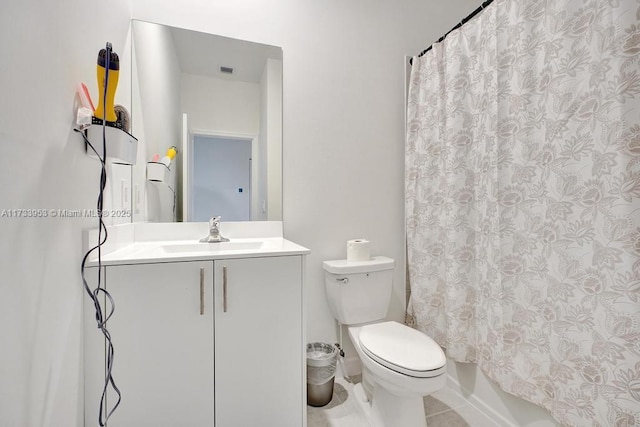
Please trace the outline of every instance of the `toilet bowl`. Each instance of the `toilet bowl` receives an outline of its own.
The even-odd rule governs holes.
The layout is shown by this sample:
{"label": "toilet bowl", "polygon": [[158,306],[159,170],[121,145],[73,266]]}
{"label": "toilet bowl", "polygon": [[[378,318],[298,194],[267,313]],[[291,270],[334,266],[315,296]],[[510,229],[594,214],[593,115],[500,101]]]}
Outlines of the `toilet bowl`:
{"label": "toilet bowl", "polygon": [[[409,427],[426,427],[426,421],[423,403],[423,397],[443,388],[446,384],[446,359],[442,350],[432,339],[418,331],[396,322],[391,321],[362,326],[349,327],[348,332],[363,366],[363,382],[356,386],[363,389],[355,391],[361,404],[368,415],[373,426],[378,427],[404,426]],[[366,400],[370,408],[363,404]],[[369,382],[371,389],[367,390]]]}
{"label": "toilet bowl", "polygon": [[370,261],[353,263],[343,260],[324,262],[327,295],[332,312],[338,322],[348,327],[348,333],[362,364],[363,380],[353,388],[358,401],[373,427],[426,427],[426,418],[422,398],[442,388],[446,385],[446,358],[440,346],[432,339],[423,333],[397,322],[384,320],[390,298],[394,260],[384,257],[375,257]]}

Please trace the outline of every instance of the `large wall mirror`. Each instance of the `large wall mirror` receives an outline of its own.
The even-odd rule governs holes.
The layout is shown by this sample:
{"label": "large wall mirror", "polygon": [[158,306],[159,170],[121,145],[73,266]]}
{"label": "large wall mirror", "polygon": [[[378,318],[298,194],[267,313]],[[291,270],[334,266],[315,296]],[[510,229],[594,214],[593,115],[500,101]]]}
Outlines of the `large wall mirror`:
{"label": "large wall mirror", "polygon": [[[206,221],[214,215],[221,215],[223,221],[282,220],[282,48],[147,22],[134,20],[132,24],[132,132],[140,141],[132,191],[134,221],[168,222],[173,221]],[[177,155],[168,162],[164,157],[171,146],[177,147]]]}

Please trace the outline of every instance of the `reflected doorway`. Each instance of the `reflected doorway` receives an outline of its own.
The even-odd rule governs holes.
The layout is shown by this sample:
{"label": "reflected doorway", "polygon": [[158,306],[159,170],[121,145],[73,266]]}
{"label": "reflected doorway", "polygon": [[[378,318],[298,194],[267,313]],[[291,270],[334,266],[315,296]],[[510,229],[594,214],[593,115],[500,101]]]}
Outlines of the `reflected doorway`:
{"label": "reflected doorway", "polygon": [[199,221],[206,222],[213,216],[221,215],[223,221],[251,221],[252,187],[252,139],[246,138],[236,138],[220,136],[201,135],[197,134],[193,136],[191,178],[189,184],[189,194],[194,195],[190,198],[189,221]]}

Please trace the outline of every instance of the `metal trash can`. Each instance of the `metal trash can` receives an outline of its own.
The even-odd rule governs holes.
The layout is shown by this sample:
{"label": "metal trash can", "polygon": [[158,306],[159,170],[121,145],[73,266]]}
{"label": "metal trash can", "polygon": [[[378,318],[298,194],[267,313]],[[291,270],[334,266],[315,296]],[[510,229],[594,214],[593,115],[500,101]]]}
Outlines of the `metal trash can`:
{"label": "metal trash can", "polygon": [[307,404],[316,407],[323,406],[329,403],[332,398],[336,367],[338,350],[334,345],[320,342],[307,343],[306,355],[307,367]]}

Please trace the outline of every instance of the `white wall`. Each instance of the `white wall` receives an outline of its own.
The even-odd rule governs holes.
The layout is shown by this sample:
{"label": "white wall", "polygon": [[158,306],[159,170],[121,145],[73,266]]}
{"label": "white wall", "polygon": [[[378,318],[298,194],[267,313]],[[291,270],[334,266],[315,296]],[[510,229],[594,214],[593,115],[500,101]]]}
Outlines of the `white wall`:
{"label": "white wall", "polygon": [[[139,200],[134,200],[135,220],[162,221],[172,221],[174,214],[174,195],[173,190],[179,183],[174,181],[169,184],[146,182],[146,165],[156,153],[162,158],[170,146],[180,147],[182,132],[182,121],[180,84],[181,74],[171,32],[167,27],[159,25],[133,25],[133,35],[136,63],[132,65],[135,71],[133,88],[132,117],[132,132],[139,140],[138,160],[134,170],[134,192]],[[179,176],[178,169],[180,164],[179,157],[172,162],[172,177]]]}
{"label": "white wall", "polygon": [[[253,154],[252,161],[254,168],[257,172],[252,177],[252,188],[253,192],[252,203],[252,219],[257,220],[267,220],[267,210],[268,196],[267,185],[269,184],[268,169],[268,145],[269,141],[268,137],[271,113],[268,109],[270,88],[269,87],[269,67],[265,65],[260,82],[260,128],[257,141],[258,141],[256,153]],[[280,104],[280,119],[282,106]],[[282,140],[279,141],[281,146]],[[280,193],[282,188],[280,185]]]}
{"label": "white wall", "polygon": [[199,0],[137,0],[132,3],[134,18],[283,47],[283,216],[286,237],[310,248],[307,266],[307,339],[331,342],[336,341],[336,328],[326,303],[321,262],[327,259],[345,258],[347,239],[362,237],[372,240],[372,254],[390,256],[397,260],[393,299],[389,314],[390,318],[402,320],[404,312],[404,176],[404,55],[418,53],[448,30],[477,6],[481,0],[458,0],[443,2],[407,0],[401,3],[387,0],[324,1],[306,0],[282,0],[266,2],[254,0],[204,2]]}
{"label": "white wall", "polygon": [[137,86],[140,92],[140,98],[146,102],[135,104],[136,108],[132,122],[134,135],[143,140],[145,151],[147,156],[146,161],[150,161],[152,156],[157,153],[162,157],[170,146],[177,145],[181,137],[181,98],[180,87],[181,73],[170,29],[161,25],[136,25],[133,30],[136,50],[136,61],[138,76]]}
{"label": "white wall", "polygon": [[262,101],[263,105],[261,109],[262,115],[261,125],[263,129],[260,136],[264,138],[263,148],[266,156],[265,169],[266,175],[263,181],[261,177],[261,184],[267,183],[266,196],[267,194],[266,218],[273,220],[282,218],[282,89],[282,61],[270,58],[266,62],[261,82],[262,90]]}
{"label": "white wall", "polygon": [[31,0],[3,0],[0,4],[0,89],[3,101],[0,105],[0,144],[3,154],[0,158],[0,269],[2,276],[0,283],[0,426],[14,427],[81,426],[82,407],[81,306],[84,296],[79,273],[82,254],[81,241],[83,229],[97,226],[97,218],[10,218],[1,215],[3,209],[90,209],[96,207],[99,173],[99,162],[86,156],[83,141],[73,130],[76,109],[75,84],[84,80],[97,103],[96,62],[98,52],[109,40],[120,57],[122,75],[116,95],[116,103],[129,106],[130,89],[128,76],[130,0],[102,2],[71,0],[54,2]]}
{"label": "white wall", "polygon": [[260,88],[258,84],[239,81],[235,81],[195,75],[186,73],[181,73],[181,83],[182,111],[189,115],[189,128],[196,130],[220,131],[224,132],[255,135],[259,132]]}

